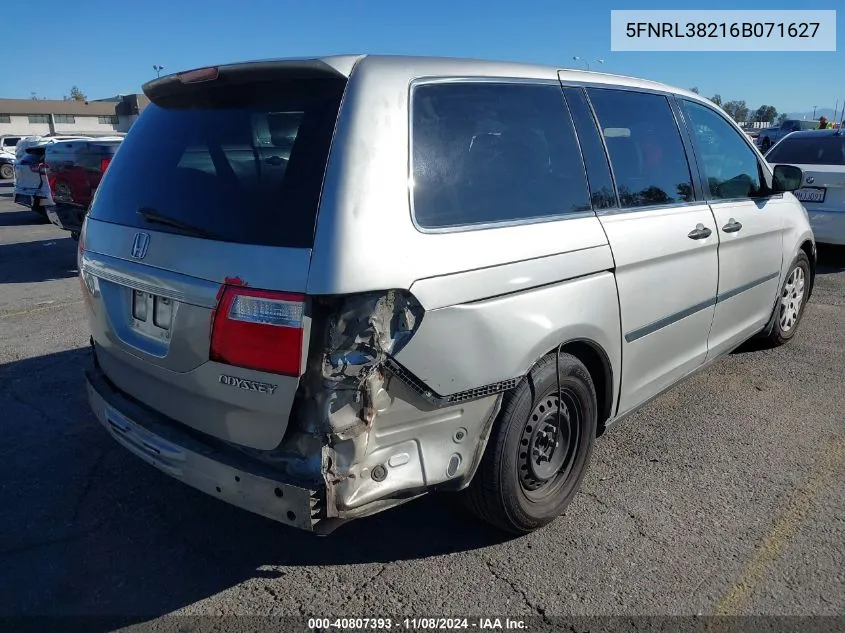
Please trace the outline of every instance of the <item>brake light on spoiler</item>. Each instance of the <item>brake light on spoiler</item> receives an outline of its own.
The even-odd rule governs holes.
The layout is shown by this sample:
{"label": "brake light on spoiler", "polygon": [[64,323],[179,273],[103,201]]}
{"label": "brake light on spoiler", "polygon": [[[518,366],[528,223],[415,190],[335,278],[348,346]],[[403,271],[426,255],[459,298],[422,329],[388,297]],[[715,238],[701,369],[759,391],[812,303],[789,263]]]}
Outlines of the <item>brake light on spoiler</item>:
{"label": "brake light on spoiler", "polygon": [[176,74],[179,80],[182,84],[195,83],[217,80],[219,73],[219,69],[216,67],[206,67]]}
{"label": "brake light on spoiler", "polygon": [[296,377],[300,374],[304,331],[303,320],[305,295],[253,289],[239,286],[223,286],[213,318],[210,355],[212,360],[230,365]]}

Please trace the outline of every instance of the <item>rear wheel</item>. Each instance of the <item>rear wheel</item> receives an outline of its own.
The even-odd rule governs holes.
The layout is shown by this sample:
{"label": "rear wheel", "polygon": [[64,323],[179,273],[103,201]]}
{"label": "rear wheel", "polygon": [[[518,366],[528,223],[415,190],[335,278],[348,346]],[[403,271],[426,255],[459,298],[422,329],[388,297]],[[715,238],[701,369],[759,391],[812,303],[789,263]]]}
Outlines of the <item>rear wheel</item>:
{"label": "rear wheel", "polygon": [[54,198],[58,201],[72,201],[72,191],[70,186],[67,182],[63,181],[56,181],[53,186],[54,190]]}
{"label": "rear wheel", "polygon": [[543,358],[512,392],[506,393],[501,411],[478,471],[464,496],[469,509],[482,519],[506,531],[520,534],[535,530],[549,523],[562,514],[575,495],[586,472],[596,433],[598,407],[594,385],[587,369],[577,358],[568,354],[560,354],[560,400],[555,375],[556,358],[553,354]]}
{"label": "rear wheel", "polygon": [[8,164],[2,164],[0,167],[0,178],[5,179],[12,179],[14,176],[14,169],[12,165]]}

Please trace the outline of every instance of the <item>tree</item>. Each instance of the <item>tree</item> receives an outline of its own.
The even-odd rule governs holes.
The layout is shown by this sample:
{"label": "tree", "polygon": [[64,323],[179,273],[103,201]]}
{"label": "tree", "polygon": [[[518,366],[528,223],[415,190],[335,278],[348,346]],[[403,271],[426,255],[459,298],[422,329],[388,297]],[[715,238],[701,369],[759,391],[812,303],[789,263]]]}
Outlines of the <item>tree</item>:
{"label": "tree", "polygon": [[739,123],[747,121],[749,112],[749,109],[744,100],[734,100],[726,103],[723,106],[724,111],[732,118]]}
{"label": "tree", "polygon": [[767,105],[762,105],[753,113],[754,121],[761,122],[771,123],[777,118],[777,110],[773,106]]}
{"label": "tree", "polygon": [[716,105],[718,106],[722,106],[722,99],[720,95],[719,94],[715,94],[710,100]]}
{"label": "tree", "polygon": [[787,117],[788,119],[788,114],[786,113],[780,113],[777,118],[777,122],[779,125],[786,121]]}
{"label": "tree", "polygon": [[70,91],[69,99],[76,101],[86,101],[87,99],[86,95],[75,85],[73,85]]}
{"label": "tree", "polygon": [[700,92],[698,87],[693,87],[692,86],[691,91],[696,94],[700,94]]}

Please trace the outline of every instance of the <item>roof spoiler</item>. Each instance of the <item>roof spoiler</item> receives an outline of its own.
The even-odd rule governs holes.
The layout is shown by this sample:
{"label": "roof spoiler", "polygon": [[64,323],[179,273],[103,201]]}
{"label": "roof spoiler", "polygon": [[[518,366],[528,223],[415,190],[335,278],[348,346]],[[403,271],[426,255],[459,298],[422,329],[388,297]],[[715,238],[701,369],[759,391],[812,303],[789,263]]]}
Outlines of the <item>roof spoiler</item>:
{"label": "roof spoiler", "polygon": [[198,68],[155,79],[144,84],[142,88],[145,95],[153,102],[170,96],[193,91],[199,85],[212,84],[234,86],[280,78],[291,79],[320,78],[348,78],[352,68],[360,57],[351,58],[339,57],[336,65],[320,59],[290,59],[248,62]]}

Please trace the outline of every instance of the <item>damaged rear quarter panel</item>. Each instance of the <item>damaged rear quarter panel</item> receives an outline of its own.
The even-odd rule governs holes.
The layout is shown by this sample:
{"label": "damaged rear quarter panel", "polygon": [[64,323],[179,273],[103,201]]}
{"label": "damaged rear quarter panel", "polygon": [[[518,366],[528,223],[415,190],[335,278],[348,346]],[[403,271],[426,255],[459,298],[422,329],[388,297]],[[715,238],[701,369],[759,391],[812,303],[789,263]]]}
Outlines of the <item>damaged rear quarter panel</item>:
{"label": "damaged rear quarter panel", "polygon": [[323,351],[312,355],[304,381],[298,427],[311,424],[310,432],[327,438],[323,453],[323,469],[327,486],[328,516],[352,516],[369,513],[367,506],[385,498],[398,502],[424,492],[426,488],[451,480],[460,485],[461,480],[474,466],[479,439],[498,404],[497,395],[449,406],[433,403],[390,371],[385,361],[405,346],[424,319],[422,308],[408,292],[390,291],[385,293],[367,293],[315,303],[315,311],[324,310],[324,316],[314,318],[320,323],[322,339],[311,348]]}

